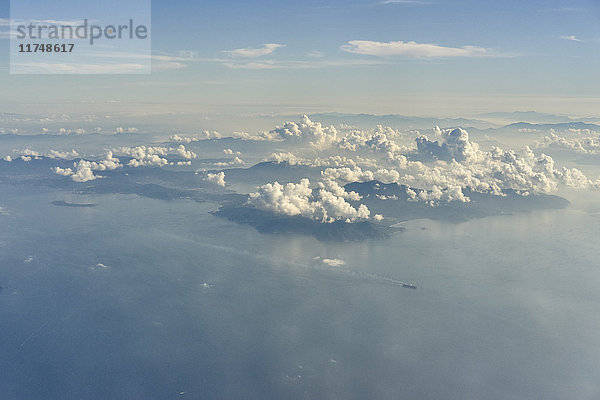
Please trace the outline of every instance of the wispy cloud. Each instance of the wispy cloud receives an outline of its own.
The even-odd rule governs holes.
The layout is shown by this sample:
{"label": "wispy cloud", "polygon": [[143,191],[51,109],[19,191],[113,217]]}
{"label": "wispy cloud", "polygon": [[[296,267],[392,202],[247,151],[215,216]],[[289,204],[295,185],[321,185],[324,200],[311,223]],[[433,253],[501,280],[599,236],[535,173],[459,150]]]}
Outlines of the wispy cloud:
{"label": "wispy cloud", "polygon": [[92,56],[103,58],[109,58],[125,60],[135,59],[144,61],[151,60],[151,64],[152,70],[157,72],[185,68],[190,61],[195,61],[195,55],[191,54],[193,52],[187,50],[179,52],[180,56],[173,56],[161,54],[152,54],[154,55],[136,53],[114,52],[103,52],[91,53]]}
{"label": "wispy cloud", "polygon": [[198,52],[191,50],[182,50],[178,52],[179,56],[180,57],[186,59],[193,59],[198,57]]}
{"label": "wispy cloud", "polygon": [[322,52],[318,51],[314,50],[316,51],[311,51],[307,53],[307,56],[314,58],[320,58],[324,57],[324,54]]}
{"label": "wispy cloud", "polygon": [[567,36],[562,36],[561,39],[566,40],[578,42],[582,42],[582,40],[581,40],[574,35],[569,35]]}
{"label": "wispy cloud", "polygon": [[342,50],[350,53],[377,56],[402,56],[412,58],[431,58],[454,57],[474,57],[499,56],[489,49],[475,46],[451,47],[440,46],[435,44],[397,41],[383,42],[360,40],[353,40],[341,46]]}
{"label": "wispy cloud", "polygon": [[233,69],[252,69],[256,70],[265,69],[270,69],[283,68],[283,65],[278,65],[271,61],[264,62],[260,62],[238,63],[234,63],[226,62],[222,64],[227,67]]}
{"label": "wispy cloud", "polygon": [[385,0],[378,3],[379,4],[396,4],[415,5],[428,5],[432,4],[432,3],[428,1],[412,0]]}
{"label": "wispy cloud", "polygon": [[553,8],[543,9],[540,11],[555,12],[582,12],[586,10],[584,8],[568,7],[560,7],[558,8]]}
{"label": "wispy cloud", "polygon": [[[0,39],[9,39],[14,36],[14,32],[11,32],[10,29],[5,31],[4,30],[0,31]],[[0,27],[6,27],[10,27],[10,19],[4,18],[0,18]]]}
{"label": "wispy cloud", "polygon": [[186,64],[178,62],[153,62],[152,67],[152,71],[158,71],[156,72],[185,68]]}
{"label": "wispy cloud", "polygon": [[235,57],[254,58],[263,56],[271,54],[276,50],[282,47],[286,46],[282,44],[272,43],[266,43],[268,44],[263,44],[263,46],[259,48],[244,48],[225,51],[224,52],[230,55]]}
{"label": "wispy cloud", "polygon": [[206,60],[220,62],[225,66],[232,69],[249,69],[254,70],[277,69],[303,69],[320,68],[353,66],[376,65],[384,64],[385,63],[377,60],[313,60],[309,61],[299,60],[277,61],[272,60],[257,62],[251,62],[235,63],[224,60]]}
{"label": "wispy cloud", "polygon": [[[30,24],[37,26],[48,25],[77,27],[84,24],[84,20],[54,20],[50,19],[46,20],[34,19],[14,19],[0,18],[0,27],[9,27],[9,30],[5,31],[0,31],[0,39],[9,39],[17,37],[16,25],[23,25],[27,26]],[[33,32],[43,38],[47,38],[48,32],[46,31],[37,34],[37,28],[34,28]],[[88,20],[88,23],[97,22],[94,20]],[[10,28],[12,22],[12,29]],[[77,38],[73,39],[77,41]]]}
{"label": "wispy cloud", "polygon": [[18,68],[18,73],[37,74],[61,74],[65,73],[72,74],[122,74],[137,73],[144,70],[145,66],[141,64],[131,63],[92,64],[61,63],[45,62],[32,62],[28,63],[18,63],[12,66]]}

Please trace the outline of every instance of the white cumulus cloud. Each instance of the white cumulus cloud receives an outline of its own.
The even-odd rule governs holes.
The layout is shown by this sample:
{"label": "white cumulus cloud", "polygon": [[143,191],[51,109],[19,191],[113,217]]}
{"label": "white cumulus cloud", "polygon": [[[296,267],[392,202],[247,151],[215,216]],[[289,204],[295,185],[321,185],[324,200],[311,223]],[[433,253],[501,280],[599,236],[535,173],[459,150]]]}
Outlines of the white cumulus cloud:
{"label": "white cumulus cloud", "polygon": [[220,186],[224,187],[226,186],[225,177],[225,173],[222,171],[218,173],[208,173],[206,176],[205,180]]}
{"label": "white cumulus cloud", "polygon": [[359,220],[369,219],[370,212],[366,206],[361,204],[356,207],[352,206],[346,199],[357,200],[359,196],[354,192],[348,193],[342,188],[333,182],[323,182],[313,191],[310,187],[310,181],[306,178],[297,183],[288,183],[284,185],[277,182],[267,184],[260,186],[258,191],[250,194],[248,203],[257,208],[279,214],[294,216],[300,216],[330,224],[335,221],[355,222]]}
{"label": "white cumulus cloud", "polygon": [[313,146],[317,148],[325,148],[334,143],[338,140],[336,127],[332,126],[322,126],[321,123],[311,121],[307,115],[303,115],[301,119],[298,123],[294,122],[287,122],[280,126],[269,132],[269,136],[272,138],[290,139],[291,138],[308,138]]}
{"label": "white cumulus cloud", "polygon": [[339,267],[346,264],[344,260],[340,259],[334,259],[336,258],[331,259],[327,258],[323,258],[325,259],[322,259],[322,263],[332,267]]}

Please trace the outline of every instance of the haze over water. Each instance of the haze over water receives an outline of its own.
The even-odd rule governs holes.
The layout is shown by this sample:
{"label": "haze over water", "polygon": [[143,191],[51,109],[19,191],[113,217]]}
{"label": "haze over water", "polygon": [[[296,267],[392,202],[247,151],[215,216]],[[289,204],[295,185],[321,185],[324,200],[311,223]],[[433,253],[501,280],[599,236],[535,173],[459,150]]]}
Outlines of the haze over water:
{"label": "haze over water", "polygon": [[[62,195],[54,191],[2,185],[3,206],[11,212],[2,217],[0,317],[2,324],[0,391],[9,399],[38,398],[52,399],[199,398],[372,398],[521,399],[594,399],[599,393],[600,328],[597,260],[599,216],[575,208],[482,218],[457,224],[419,220],[402,223],[407,229],[388,240],[333,244],[298,235],[265,235],[206,213],[216,205],[155,200],[128,195],[73,196],[72,201],[98,204],[89,208],[58,207],[49,203]],[[319,261],[324,258],[345,260],[345,265],[331,267]],[[417,291],[389,283],[390,279],[416,284]]]}

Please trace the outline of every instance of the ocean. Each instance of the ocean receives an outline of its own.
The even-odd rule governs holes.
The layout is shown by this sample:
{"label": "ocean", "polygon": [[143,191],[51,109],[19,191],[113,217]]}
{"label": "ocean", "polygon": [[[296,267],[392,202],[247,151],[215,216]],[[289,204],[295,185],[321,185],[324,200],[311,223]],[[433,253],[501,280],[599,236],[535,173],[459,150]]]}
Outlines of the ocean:
{"label": "ocean", "polygon": [[[35,399],[439,399],[598,399],[600,395],[600,274],[600,213],[574,204],[566,209],[489,217],[458,223],[416,220],[400,223],[407,229],[388,240],[353,243],[320,242],[307,235],[263,235],[248,226],[236,224],[209,214],[217,205],[183,200],[165,201],[130,195],[76,195],[45,187],[0,184],[0,398],[10,400]],[[90,207],[56,206],[52,202],[95,204]],[[418,289],[403,288],[399,282],[413,283]],[[332,267],[322,260],[338,260]]]}

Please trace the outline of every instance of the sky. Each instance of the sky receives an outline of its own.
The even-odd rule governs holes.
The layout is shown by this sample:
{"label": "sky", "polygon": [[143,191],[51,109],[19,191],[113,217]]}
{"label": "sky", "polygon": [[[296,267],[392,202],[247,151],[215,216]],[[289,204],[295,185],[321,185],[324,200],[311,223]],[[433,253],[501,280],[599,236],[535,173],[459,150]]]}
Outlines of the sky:
{"label": "sky", "polygon": [[8,0],[1,0],[0,6],[0,94],[0,112],[23,112],[33,108],[50,112],[99,112],[152,110],[157,113],[234,112],[276,113],[333,112],[418,115],[423,116],[465,116],[494,111],[520,111],[531,110],[575,116],[597,116],[600,103],[600,2],[589,0],[538,1],[361,0],[345,1],[157,1],[152,1],[152,75],[9,75],[9,45],[6,22],[10,17]]}

